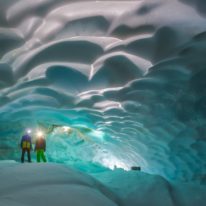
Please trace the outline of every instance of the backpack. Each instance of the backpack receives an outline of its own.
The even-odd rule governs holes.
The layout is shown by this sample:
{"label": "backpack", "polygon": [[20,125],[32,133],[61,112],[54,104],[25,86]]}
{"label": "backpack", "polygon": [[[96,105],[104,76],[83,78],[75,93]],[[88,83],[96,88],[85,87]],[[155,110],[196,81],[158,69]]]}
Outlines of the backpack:
{"label": "backpack", "polygon": [[30,149],[31,146],[30,142],[27,141],[23,141],[22,144],[22,149]]}

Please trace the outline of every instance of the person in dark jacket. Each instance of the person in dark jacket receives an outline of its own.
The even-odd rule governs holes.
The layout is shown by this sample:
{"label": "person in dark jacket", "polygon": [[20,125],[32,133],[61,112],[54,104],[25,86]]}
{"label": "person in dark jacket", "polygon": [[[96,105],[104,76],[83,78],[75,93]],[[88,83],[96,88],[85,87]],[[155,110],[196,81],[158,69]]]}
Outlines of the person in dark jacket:
{"label": "person in dark jacket", "polygon": [[28,161],[29,162],[31,162],[31,157],[30,152],[32,149],[32,143],[30,134],[31,132],[29,129],[26,133],[26,134],[23,135],[21,140],[21,144],[19,145],[21,145],[22,153],[21,158],[21,162],[24,163],[24,156],[27,151]]}
{"label": "person in dark jacket", "polygon": [[42,132],[38,132],[37,137],[35,144],[35,148],[37,161],[39,163],[41,160],[42,158],[43,162],[47,162],[44,152],[46,151],[46,141]]}

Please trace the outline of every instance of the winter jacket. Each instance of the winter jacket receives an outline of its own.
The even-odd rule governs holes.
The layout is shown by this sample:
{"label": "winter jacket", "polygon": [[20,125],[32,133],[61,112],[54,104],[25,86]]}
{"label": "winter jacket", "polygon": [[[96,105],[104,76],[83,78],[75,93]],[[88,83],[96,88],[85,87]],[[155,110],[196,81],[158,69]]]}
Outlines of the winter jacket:
{"label": "winter jacket", "polygon": [[46,142],[44,138],[39,138],[36,140],[35,147],[35,151],[41,149],[43,149],[45,152],[46,148]]}
{"label": "winter jacket", "polygon": [[26,134],[27,135],[23,135],[21,141],[21,148],[24,149],[32,149],[32,145],[31,136],[30,136]]}

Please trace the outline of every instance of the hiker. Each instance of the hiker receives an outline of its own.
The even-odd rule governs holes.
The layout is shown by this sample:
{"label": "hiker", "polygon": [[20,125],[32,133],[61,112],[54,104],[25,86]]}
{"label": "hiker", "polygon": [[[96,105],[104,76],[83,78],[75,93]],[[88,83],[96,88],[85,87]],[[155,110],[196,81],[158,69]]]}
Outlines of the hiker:
{"label": "hiker", "polygon": [[44,152],[46,151],[46,141],[42,132],[39,132],[38,131],[37,136],[35,144],[36,157],[38,164],[41,160],[42,158],[43,162],[47,162]]}
{"label": "hiker", "polygon": [[27,130],[25,134],[22,136],[21,143],[22,154],[21,157],[21,162],[24,163],[24,156],[27,151],[28,161],[29,162],[31,162],[31,157],[30,152],[32,149],[32,143],[30,133],[31,135],[31,130]]}

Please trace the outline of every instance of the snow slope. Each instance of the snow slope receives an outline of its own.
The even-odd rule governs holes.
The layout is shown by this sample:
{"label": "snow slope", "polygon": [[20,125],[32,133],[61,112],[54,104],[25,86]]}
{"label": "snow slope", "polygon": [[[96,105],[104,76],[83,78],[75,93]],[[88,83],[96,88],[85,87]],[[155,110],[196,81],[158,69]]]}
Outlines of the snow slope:
{"label": "snow slope", "polygon": [[0,188],[0,206],[33,206],[37,205],[42,206],[48,205],[53,206],[59,205],[60,206],[69,205],[74,206],[89,206],[93,205],[108,206],[116,206],[118,205],[115,201],[119,200],[102,185],[89,176],[79,173],[60,165],[50,164],[23,164],[23,165],[16,163],[6,163],[2,162],[4,163],[0,163],[0,179],[1,183]]}
{"label": "snow slope", "polygon": [[101,172],[93,174],[95,179],[88,175],[84,174],[60,164],[43,164],[30,163],[21,164],[13,162],[1,161],[0,164],[0,205],[3,206],[43,206],[47,205],[52,206],[92,206],[134,206],[138,205],[145,206],[151,205],[156,206],[204,206],[205,202],[206,188],[202,185],[187,183],[184,184],[180,183],[171,184],[163,178],[159,176],[151,175],[136,171],[132,171],[128,172],[121,169],[117,169],[113,171]]}

